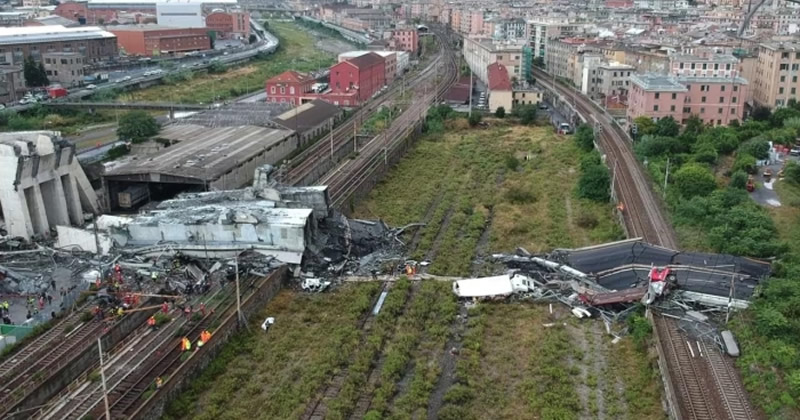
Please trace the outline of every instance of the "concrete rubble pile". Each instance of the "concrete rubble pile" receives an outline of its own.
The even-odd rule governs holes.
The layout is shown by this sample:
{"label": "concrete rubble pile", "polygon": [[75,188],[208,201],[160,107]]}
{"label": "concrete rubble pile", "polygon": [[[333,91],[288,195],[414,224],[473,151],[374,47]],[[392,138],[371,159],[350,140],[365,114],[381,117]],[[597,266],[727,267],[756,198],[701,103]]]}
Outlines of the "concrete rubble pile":
{"label": "concrete rubble pile", "polygon": [[623,319],[639,304],[657,308],[663,314],[684,320],[699,329],[712,328],[707,322],[710,314],[726,315],[730,310],[746,308],[759,282],[770,274],[770,263],[735,256],[705,253],[680,252],[651,245],[636,239],[571,250],[561,249],[542,255],[534,255],[521,248],[512,254],[495,254],[490,258],[508,273],[486,278],[454,281],[454,294],[468,299],[497,298],[512,298],[542,301],[560,302],[568,306],[577,318],[599,316],[609,322]]}

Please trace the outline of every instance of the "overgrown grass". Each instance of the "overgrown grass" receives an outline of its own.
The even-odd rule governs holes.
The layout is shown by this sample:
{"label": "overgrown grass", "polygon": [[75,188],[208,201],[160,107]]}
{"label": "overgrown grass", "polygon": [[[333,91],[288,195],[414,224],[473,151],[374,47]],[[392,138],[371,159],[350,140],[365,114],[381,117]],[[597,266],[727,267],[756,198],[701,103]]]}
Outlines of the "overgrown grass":
{"label": "overgrown grass", "polygon": [[396,282],[388,294],[371,330],[366,340],[358,349],[352,362],[348,367],[347,377],[338,395],[328,406],[327,419],[343,419],[349,417],[361,392],[364,391],[370,371],[387,341],[394,331],[399,317],[403,311],[407,301],[411,287],[411,283],[408,279],[404,278]]}
{"label": "overgrown grass", "polygon": [[302,72],[314,71],[330,66],[336,59],[330,54],[314,47],[314,39],[306,30],[290,22],[270,21],[268,29],[280,39],[280,46],[277,52],[271,55],[259,58],[245,65],[228,69],[221,73],[212,74],[198,73],[193,75],[187,80],[176,79],[172,83],[160,85],[120,95],[117,99],[121,101],[134,102],[149,102],[210,103],[216,100],[224,100],[262,89],[267,79],[287,70],[294,70]]}
{"label": "overgrown grass", "polygon": [[[350,355],[359,347],[360,331],[357,327],[357,320],[368,311],[379,287],[377,283],[344,286],[327,294],[305,295],[286,290],[279,293],[251,323],[249,331],[236,334],[214,360],[180,397],[171,403],[166,411],[165,418],[220,419],[235,419],[256,417],[273,418],[298,418],[310,400],[335,371],[347,365]],[[259,326],[266,316],[275,316],[276,322],[265,335]]]}
{"label": "overgrown grass", "polygon": [[[475,250],[482,232],[491,223],[489,248],[493,251],[510,251],[519,246],[535,251],[603,242],[621,238],[622,232],[613,219],[611,206],[577,198],[575,189],[582,152],[567,138],[553,134],[549,128],[510,126],[499,120],[492,121],[493,127],[489,129],[468,129],[464,119],[447,121],[448,129],[442,134],[429,134],[423,137],[408,155],[355,211],[361,217],[379,217],[394,225],[421,221],[436,202],[413,256],[419,259],[431,253],[435,255],[430,271],[438,274],[465,275],[470,273]],[[448,216],[447,231],[439,232]],[[493,220],[488,219],[493,208]],[[438,236],[440,244],[434,248]]]}
{"label": "overgrown grass", "polygon": [[[438,362],[453,319],[457,311],[457,306],[449,283],[433,282],[424,282],[409,309],[408,316],[402,318],[392,339],[387,346],[377,388],[374,393],[369,414],[373,418],[379,418],[390,411],[392,418],[423,418],[430,395],[439,373]],[[392,399],[398,391],[398,383],[409,369],[413,370],[408,388],[391,406]]]}

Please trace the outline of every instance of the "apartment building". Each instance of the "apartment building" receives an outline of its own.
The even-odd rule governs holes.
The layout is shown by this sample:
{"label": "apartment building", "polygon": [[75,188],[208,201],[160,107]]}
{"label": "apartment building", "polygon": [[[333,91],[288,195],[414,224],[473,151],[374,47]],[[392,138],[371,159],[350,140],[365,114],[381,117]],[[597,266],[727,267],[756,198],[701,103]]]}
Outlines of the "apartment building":
{"label": "apartment building", "polygon": [[771,108],[785,106],[790,98],[798,99],[797,93],[800,86],[798,79],[800,75],[800,43],[794,42],[782,42],[780,43],[764,43],[759,46],[755,67],[753,85],[753,100],[757,103]]}
{"label": "apartment building", "polygon": [[560,39],[550,39],[546,42],[547,54],[545,57],[545,63],[548,73],[567,80],[574,81],[580,64],[579,53],[589,50],[586,45],[586,40],[579,38],[562,38]]}
{"label": "apartment building", "polygon": [[57,82],[66,87],[75,87],[81,85],[83,82],[84,73],[86,66],[85,60],[82,54],[75,52],[53,52],[51,53],[44,53],[42,57],[46,73],[51,83]]}
{"label": "apartment building", "polygon": [[570,23],[565,19],[541,18],[527,21],[526,25],[526,35],[533,50],[533,56],[545,59],[547,47],[546,43],[548,39],[570,36],[579,36],[583,31],[583,25],[580,24]]}
{"label": "apartment building", "polygon": [[581,86],[582,92],[597,101],[621,103],[627,103],[628,96],[630,88],[630,77],[635,73],[636,68],[632,66],[616,62],[602,62],[592,67],[584,68],[584,82]]}
{"label": "apartment building", "polygon": [[748,85],[747,81],[740,77],[725,78],[702,76],[673,76],[648,73],[650,74],[632,74],[630,78],[631,85],[627,115],[627,120],[630,125],[636,117],[647,116],[656,120],[672,116],[677,122],[684,123],[692,115],[696,115],[702,119],[704,123],[712,125],[728,125],[734,121],[741,121],[744,114],[745,99],[747,95]]}
{"label": "apartment building", "polygon": [[732,55],[724,54],[712,54],[701,55],[677,54],[670,57],[670,74],[677,76],[702,77],[734,77],[739,76],[739,59]]}
{"label": "apartment building", "polygon": [[523,53],[523,48],[524,44],[508,42],[495,42],[488,38],[471,38],[465,37],[463,40],[463,55],[468,65],[473,72],[483,83],[488,84],[488,74],[487,69],[490,64],[499,63],[503,65],[507,70],[510,77],[518,80],[522,77],[524,60]]}
{"label": "apartment building", "polygon": [[494,40],[508,40],[513,41],[526,39],[526,22],[521,18],[514,18],[510,19],[499,19],[493,22],[492,32]]}

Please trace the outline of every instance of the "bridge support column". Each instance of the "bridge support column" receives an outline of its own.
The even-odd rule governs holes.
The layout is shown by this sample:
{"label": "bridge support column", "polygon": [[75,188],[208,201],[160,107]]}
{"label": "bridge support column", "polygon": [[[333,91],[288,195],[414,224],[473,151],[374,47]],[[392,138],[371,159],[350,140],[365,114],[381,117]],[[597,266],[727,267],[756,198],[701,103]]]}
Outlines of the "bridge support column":
{"label": "bridge support column", "polygon": [[170,120],[174,120],[175,116],[175,111],[174,107],[170,107],[169,110],[169,118]]}

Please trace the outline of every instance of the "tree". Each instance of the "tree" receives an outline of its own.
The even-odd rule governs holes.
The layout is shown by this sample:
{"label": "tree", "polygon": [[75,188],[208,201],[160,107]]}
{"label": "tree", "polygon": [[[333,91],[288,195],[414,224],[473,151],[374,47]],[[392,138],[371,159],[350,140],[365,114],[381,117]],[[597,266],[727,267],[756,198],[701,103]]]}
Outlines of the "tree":
{"label": "tree", "polygon": [[39,62],[38,65],[37,69],[39,74],[39,86],[46,86],[50,84],[50,82],[47,76],[46,71],[44,67],[43,62]]}
{"label": "tree", "polygon": [[794,108],[786,107],[777,109],[770,118],[770,122],[773,127],[783,127],[784,121],[791,118],[800,117],[800,111]]}
{"label": "tree", "polygon": [[758,106],[753,109],[750,115],[754,120],[759,121],[769,121],[771,117],[772,113],[771,113],[770,109],[765,106]]}
{"label": "tree", "polygon": [[255,43],[257,40],[257,36],[254,34],[250,34],[249,39],[248,37],[248,42],[251,44]]}
{"label": "tree", "polygon": [[738,153],[734,162],[732,169],[734,171],[743,171],[751,174],[755,173],[756,169],[756,158],[750,154],[744,153]]}
{"label": "tree", "polygon": [[504,107],[501,106],[497,108],[495,112],[495,117],[502,119],[506,116],[505,115],[506,111]]}
{"label": "tree", "polygon": [[216,31],[210,30],[206,32],[208,33],[207,34],[210,42],[210,49],[215,49],[216,35],[217,37]]}
{"label": "tree", "polygon": [[482,119],[482,115],[478,112],[474,112],[470,114],[468,118],[468,122],[471,127],[475,127],[476,126],[480,123]]}
{"label": "tree", "polygon": [[634,119],[637,129],[637,136],[651,135],[656,133],[656,125],[650,117],[645,116],[641,116]]}
{"label": "tree", "polygon": [[656,122],[656,134],[662,136],[674,137],[678,135],[680,131],[680,128],[677,122],[671,117],[662,118]]}
{"label": "tree", "polygon": [[740,145],[738,149],[738,152],[748,154],[754,157],[758,160],[762,160],[768,158],[769,154],[769,149],[770,147],[768,142],[759,138],[754,138]]}
{"label": "tree", "polygon": [[696,196],[704,196],[709,194],[716,189],[716,183],[713,174],[705,167],[699,164],[691,163],[680,168],[674,175],[674,182],[680,195],[685,198],[690,198]]}
{"label": "tree", "polygon": [[160,129],[159,123],[149,114],[143,111],[132,111],[125,114],[120,118],[117,133],[118,137],[123,140],[129,140],[135,143],[142,142],[159,133]]}
{"label": "tree", "polygon": [[575,136],[575,140],[578,145],[584,150],[592,150],[594,147],[594,135],[592,127],[587,124],[581,124],[576,131]]}
{"label": "tree", "polygon": [[696,114],[692,114],[687,120],[683,132],[683,134],[689,135],[690,137],[695,138],[701,134],[702,134],[705,129],[705,126],[702,120]]}
{"label": "tree", "polygon": [[537,110],[535,105],[529,104],[522,105],[518,105],[512,109],[512,116],[519,118],[521,123],[525,125],[529,125],[534,123],[536,119],[536,114]]}
{"label": "tree", "polygon": [[796,183],[800,183],[800,166],[795,162],[789,161],[784,170],[784,174],[788,180]]}
{"label": "tree", "polygon": [[729,185],[730,188],[738,189],[742,190],[745,189],[748,177],[747,173],[740,170],[733,173]]}
{"label": "tree", "polygon": [[718,156],[717,152],[712,144],[708,143],[699,143],[694,153],[694,161],[702,163],[713,164],[717,161]]}
{"label": "tree", "polygon": [[578,193],[581,198],[586,198],[600,202],[605,202],[609,200],[610,196],[610,177],[608,169],[601,165],[593,165],[584,169],[578,181]]}
{"label": "tree", "polygon": [[43,65],[34,61],[32,57],[28,56],[24,61],[23,72],[27,87],[36,87],[45,86],[49,84]]}

